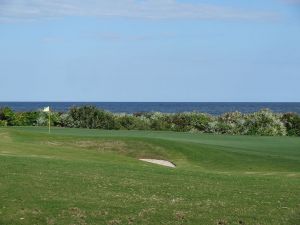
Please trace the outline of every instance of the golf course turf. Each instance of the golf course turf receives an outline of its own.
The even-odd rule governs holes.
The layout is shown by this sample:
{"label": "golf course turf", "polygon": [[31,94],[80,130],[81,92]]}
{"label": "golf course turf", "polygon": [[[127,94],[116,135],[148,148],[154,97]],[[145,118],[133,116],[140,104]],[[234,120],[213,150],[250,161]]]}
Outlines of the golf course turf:
{"label": "golf course turf", "polygon": [[[214,135],[187,133],[140,131],[110,131],[79,129],[54,128],[50,135],[45,127],[20,127],[16,128],[0,128],[0,225],[37,224],[79,224],[166,224],[225,225],[229,224],[266,225],[300,225],[300,137],[266,137]],[[140,158],[167,160],[175,164],[177,168],[171,168],[140,161]]]}

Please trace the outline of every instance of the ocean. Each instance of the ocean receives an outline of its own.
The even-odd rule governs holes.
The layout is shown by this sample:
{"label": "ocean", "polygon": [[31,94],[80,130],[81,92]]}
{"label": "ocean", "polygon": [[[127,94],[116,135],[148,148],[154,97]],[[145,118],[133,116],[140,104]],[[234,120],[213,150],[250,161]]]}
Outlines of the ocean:
{"label": "ocean", "polygon": [[239,111],[245,113],[249,113],[257,111],[264,108],[268,108],[275,112],[281,112],[279,113],[290,112],[296,112],[300,114],[300,102],[295,103],[267,102],[197,102],[0,102],[0,108],[7,106],[11,108],[16,111],[34,111],[44,108],[42,107],[50,106],[52,110],[62,112],[66,112],[71,106],[93,105],[99,108],[113,112],[123,112],[127,113],[144,112],[153,112],[153,111],[170,113],[181,112],[190,112],[195,111],[208,113],[214,115],[218,115],[222,114],[226,112]]}

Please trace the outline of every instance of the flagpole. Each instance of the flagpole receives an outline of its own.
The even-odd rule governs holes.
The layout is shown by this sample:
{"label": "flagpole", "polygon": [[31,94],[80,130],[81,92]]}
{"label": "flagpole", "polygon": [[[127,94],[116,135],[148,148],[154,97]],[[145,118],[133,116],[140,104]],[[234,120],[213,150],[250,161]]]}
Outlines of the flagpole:
{"label": "flagpole", "polygon": [[46,113],[48,113],[48,132],[50,135],[51,131],[51,115],[50,106],[46,107],[45,107],[42,111]]}
{"label": "flagpole", "polygon": [[50,128],[51,124],[51,121],[50,116],[51,112],[49,109],[48,116],[48,130],[50,135],[51,131],[51,126]]}

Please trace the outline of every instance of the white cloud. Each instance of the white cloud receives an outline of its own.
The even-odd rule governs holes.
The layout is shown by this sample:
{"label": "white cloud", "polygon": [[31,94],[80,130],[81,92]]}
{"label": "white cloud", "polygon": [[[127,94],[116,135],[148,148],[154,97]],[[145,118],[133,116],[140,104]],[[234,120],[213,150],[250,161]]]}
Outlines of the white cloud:
{"label": "white cloud", "polygon": [[103,18],[108,17],[123,17],[130,18],[153,19],[243,19],[248,20],[271,19],[278,17],[275,13],[255,11],[250,11],[210,4],[190,3],[184,3],[173,0],[90,0],[0,0],[0,21],[19,20],[33,20],[43,18],[52,18],[68,16],[90,16]]}
{"label": "white cloud", "polygon": [[300,0],[281,0],[282,2],[290,4],[300,4]]}

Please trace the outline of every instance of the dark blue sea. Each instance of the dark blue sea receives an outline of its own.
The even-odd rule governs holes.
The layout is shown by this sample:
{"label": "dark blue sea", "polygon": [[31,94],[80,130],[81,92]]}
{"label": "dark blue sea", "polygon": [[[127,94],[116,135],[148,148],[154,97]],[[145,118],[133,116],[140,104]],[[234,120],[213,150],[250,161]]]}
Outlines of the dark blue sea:
{"label": "dark blue sea", "polygon": [[42,107],[50,106],[52,110],[62,112],[66,112],[71,106],[93,105],[100,108],[113,112],[124,112],[128,113],[143,112],[151,112],[155,111],[172,113],[179,112],[187,112],[196,111],[208,113],[215,115],[219,115],[225,113],[225,112],[238,111],[245,113],[249,113],[257,111],[264,108],[268,108],[275,112],[296,112],[300,114],[300,102],[296,103],[279,103],[281,102],[273,103],[250,103],[236,102],[232,103],[228,102],[198,102],[200,103],[194,102],[0,102],[0,108],[6,106],[11,108],[16,111],[34,111],[44,108]]}

